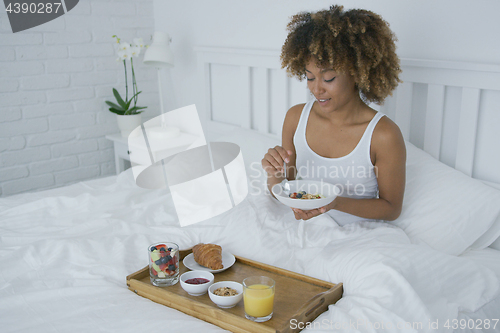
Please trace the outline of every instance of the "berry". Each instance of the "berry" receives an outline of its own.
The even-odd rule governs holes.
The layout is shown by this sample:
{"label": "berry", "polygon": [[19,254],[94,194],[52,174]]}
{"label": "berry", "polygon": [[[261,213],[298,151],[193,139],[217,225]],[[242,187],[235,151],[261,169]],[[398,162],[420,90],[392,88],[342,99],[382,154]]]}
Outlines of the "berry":
{"label": "berry", "polygon": [[153,246],[154,247],[151,247],[150,251],[153,252],[153,251],[157,250],[157,248]]}
{"label": "berry", "polygon": [[301,193],[300,193],[296,195],[296,198],[300,198],[298,199],[302,198],[303,194]]}
{"label": "berry", "polygon": [[172,264],[170,264],[169,266],[168,264],[168,269],[172,271],[175,271],[176,270],[176,266]]}
{"label": "berry", "polygon": [[172,251],[174,249],[170,247],[169,246],[168,251]]}
{"label": "berry", "polygon": [[161,258],[160,259],[160,264],[167,264],[169,260],[168,261],[167,257],[163,257]]}
{"label": "berry", "polygon": [[298,193],[301,193],[303,195],[307,194],[306,191],[301,191]]}

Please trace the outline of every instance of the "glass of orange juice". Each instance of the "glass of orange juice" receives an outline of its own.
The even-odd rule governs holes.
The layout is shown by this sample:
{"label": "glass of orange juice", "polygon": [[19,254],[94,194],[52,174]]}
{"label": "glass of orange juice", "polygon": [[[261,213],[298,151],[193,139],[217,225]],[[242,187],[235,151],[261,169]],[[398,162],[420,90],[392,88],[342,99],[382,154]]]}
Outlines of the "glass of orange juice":
{"label": "glass of orange juice", "polygon": [[269,277],[263,276],[252,276],[254,277],[249,277],[243,280],[243,293],[245,316],[246,318],[256,322],[264,322],[272,318],[275,290],[275,281]]}

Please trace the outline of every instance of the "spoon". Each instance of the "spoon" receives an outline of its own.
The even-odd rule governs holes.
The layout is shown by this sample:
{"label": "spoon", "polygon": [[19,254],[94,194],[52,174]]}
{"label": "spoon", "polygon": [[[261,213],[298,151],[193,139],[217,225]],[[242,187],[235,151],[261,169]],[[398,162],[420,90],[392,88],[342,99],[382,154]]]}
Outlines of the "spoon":
{"label": "spoon", "polygon": [[290,192],[290,186],[287,177],[287,166],[285,161],[284,163],[284,174],[285,178],[280,184],[283,190],[283,193],[289,196]]}

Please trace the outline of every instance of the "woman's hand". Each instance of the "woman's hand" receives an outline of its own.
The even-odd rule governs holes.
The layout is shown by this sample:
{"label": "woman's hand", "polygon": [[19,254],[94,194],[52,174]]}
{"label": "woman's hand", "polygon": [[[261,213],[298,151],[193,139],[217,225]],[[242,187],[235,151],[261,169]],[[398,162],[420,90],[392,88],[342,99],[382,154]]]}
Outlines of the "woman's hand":
{"label": "woman's hand", "polygon": [[295,208],[291,208],[294,213],[296,219],[299,220],[307,220],[320,215],[327,212],[335,207],[337,198],[334,200],[329,204],[325,206],[316,209],[308,210],[303,210]]}
{"label": "woman's hand", "polygon": [[310,210],[303,210],[295,208],[291,208],[294,213],[296,220],[307,220],[320,215],[326,212],[326,208],[325,207],[321,207],[321,208]]}
{"label": "woman's hand", "polygon": [[279,177],[283,177],[284,168],[283,166],[284,162],[289,163],[292,152],[285,149],[281,146],[275,146],[274,148],[270,148],[263,158],[261,162],[263,168],[269,176]]}

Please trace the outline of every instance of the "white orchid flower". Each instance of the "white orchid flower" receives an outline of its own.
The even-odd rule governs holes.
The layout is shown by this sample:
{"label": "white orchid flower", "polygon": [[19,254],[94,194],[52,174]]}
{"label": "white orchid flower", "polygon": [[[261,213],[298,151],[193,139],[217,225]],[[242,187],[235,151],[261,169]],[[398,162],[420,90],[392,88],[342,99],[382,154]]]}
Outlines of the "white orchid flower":
{"label": "white orchid flower", "polygon": [[123,50],[119,50],[118,53],[118,59],[123,60],[127,60],[131,58],[132,57],[132,53],[130,49],[130,48]]}
{"label": "white orchid flower", "polygon": [[119,51],[124,51],[130,49],[130,47],[131,47],[129,43],[123,42],[122,41],[119,45]]}
{"label": "white orchid flower", "polygon": [[142,38],[134,38],[133,40],[133,44],[135,47],[139,47],[139,49],[142,49],[144,47],[144,43]]}
{"label": "white orchid flower", "polygon": [[128,50],[130,51],[130,55],[131,57],[135,57],[137,58],[139,56],[141,48],[137,46],[133,46]]}

